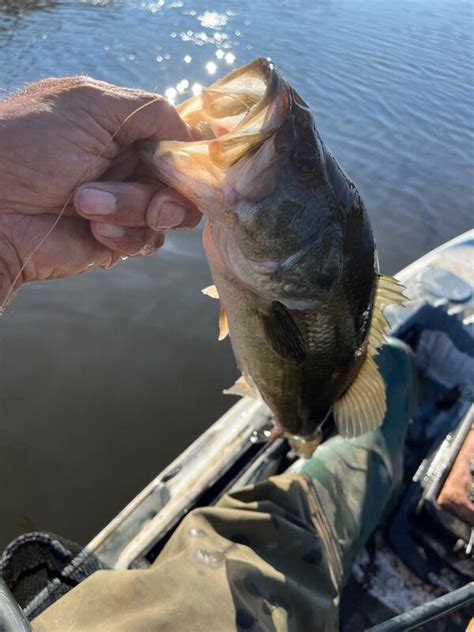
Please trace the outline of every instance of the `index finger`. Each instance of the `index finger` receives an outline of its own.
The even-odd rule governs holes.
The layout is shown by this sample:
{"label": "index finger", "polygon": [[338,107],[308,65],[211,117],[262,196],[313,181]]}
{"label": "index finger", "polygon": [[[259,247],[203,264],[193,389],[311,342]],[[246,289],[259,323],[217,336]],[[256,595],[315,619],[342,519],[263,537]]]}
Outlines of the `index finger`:
{"label": "index finger", "polygon": [[172,140],[189,141],[193,140],[193,134],[190,127],[180,117],[175,107],[162,96],[137,90],[117,87],[106,84],[108,88],[102,95],[101,105],[105,108],[105,113],[111,123],[115,123],[114,136],[119,144],[131,144],[139,140],[148,139],[156,141],[165,140]]}

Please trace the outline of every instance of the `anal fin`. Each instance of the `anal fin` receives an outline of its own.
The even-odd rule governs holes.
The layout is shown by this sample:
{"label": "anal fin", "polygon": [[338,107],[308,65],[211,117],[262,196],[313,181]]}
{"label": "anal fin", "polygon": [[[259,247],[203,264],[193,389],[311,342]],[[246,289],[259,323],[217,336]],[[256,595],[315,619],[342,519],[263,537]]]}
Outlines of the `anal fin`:
{"label": "anal fin", "polygon": [[339,434],[346,438],[354,438],[378,427],[383,421],[386,410],[386,402],[385,383],[373,358],[368,354],[353,383],[343,396],[334,403],[334,418]]}

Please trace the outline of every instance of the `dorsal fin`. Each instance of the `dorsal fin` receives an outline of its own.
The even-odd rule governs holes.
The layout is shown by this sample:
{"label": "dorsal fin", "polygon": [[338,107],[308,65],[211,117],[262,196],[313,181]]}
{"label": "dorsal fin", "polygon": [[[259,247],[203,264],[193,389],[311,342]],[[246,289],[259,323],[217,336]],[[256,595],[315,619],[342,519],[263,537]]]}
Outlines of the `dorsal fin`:
{"label": "dorsal fin", "polygon": [[407,298],[403,292],[405,288],[398,280],[393,277],[382,275],[378,275],[377,284],[371,322],[368,335],[368,354],[373,356],[377,353],[379,348],[383,343],[386,335],[389,329],[389,324],[383,312],[388,305],[403,305]]}

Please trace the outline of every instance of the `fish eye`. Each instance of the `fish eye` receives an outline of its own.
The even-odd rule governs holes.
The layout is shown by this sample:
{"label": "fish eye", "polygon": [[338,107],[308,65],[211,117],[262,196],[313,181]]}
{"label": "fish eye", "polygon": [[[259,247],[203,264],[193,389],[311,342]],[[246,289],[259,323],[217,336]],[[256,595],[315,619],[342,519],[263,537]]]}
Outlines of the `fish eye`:
{"label": "fish eye", "polygon": [[294,166],[304,174],[310,174],[315,172],[319,164],[319,158],[317,150],[312,144],[306,143],[298,144],[298,145],[293,151],[291,155],[291,160]]}

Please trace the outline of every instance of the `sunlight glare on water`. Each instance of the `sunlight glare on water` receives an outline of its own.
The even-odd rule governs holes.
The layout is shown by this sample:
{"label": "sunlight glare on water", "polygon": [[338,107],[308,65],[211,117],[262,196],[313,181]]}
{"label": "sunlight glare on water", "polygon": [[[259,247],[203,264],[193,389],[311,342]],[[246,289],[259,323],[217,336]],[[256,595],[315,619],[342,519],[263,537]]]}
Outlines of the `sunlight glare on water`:
{"label": "sunlight glare on water", "polygon": [[214,11],[206,11],[205,13],[197,17],[202,27],[213,29],[226,26],[229,17],[225,14],[220,14]]}
{"label": "sunlight glare on water", "polygon": [[191,91],[192,89],[192,94],[195,96],[201,94],[203,88],[201,84],[197,83],[194,83],[192,86]]}
{"label": "sunlight glare on water", "polygon": [[165,95],[169,102],[173,104],[177,95],[177,91],[174,87],[170,87],[165,90]]}
{"label": "sunlight glare on water", "polygon": [[[175,104],[198,93],[225,73],[260,56],[271,58],[314,111],[317,129],[364,197],[377,240],[382,271],[391,274],[433,247],[471,227],[473,214],[473,65],[472,3],[467,0],[331,0],[282,2],[278,0],[179,0],[82,0],[78,3],[54,0],[0,1],[0,86],[4,96],[42,77],[88,75],[108,82],[159,93]],[[217,307],[199,292],[211,282],[198,230],[169,233],[165,248],[156,257],[132,258],[108,272],[96,271],[75,279],[47,282],[25,287],[1,319],[0,362],[2,434],[0,438],[0,480],[11,487],[3,495],[0,547],[16,535],[26,522],[84,543],[232,402],[220,392],[235,381],[236,371],[229,344],[216,342]]]}
{"label": "sunlight glare on water", "polygon": [[217,69],[217,65],[214,62],[210,61],[205,66],[208,73],[208,74],[213,75],[215,74]]}

